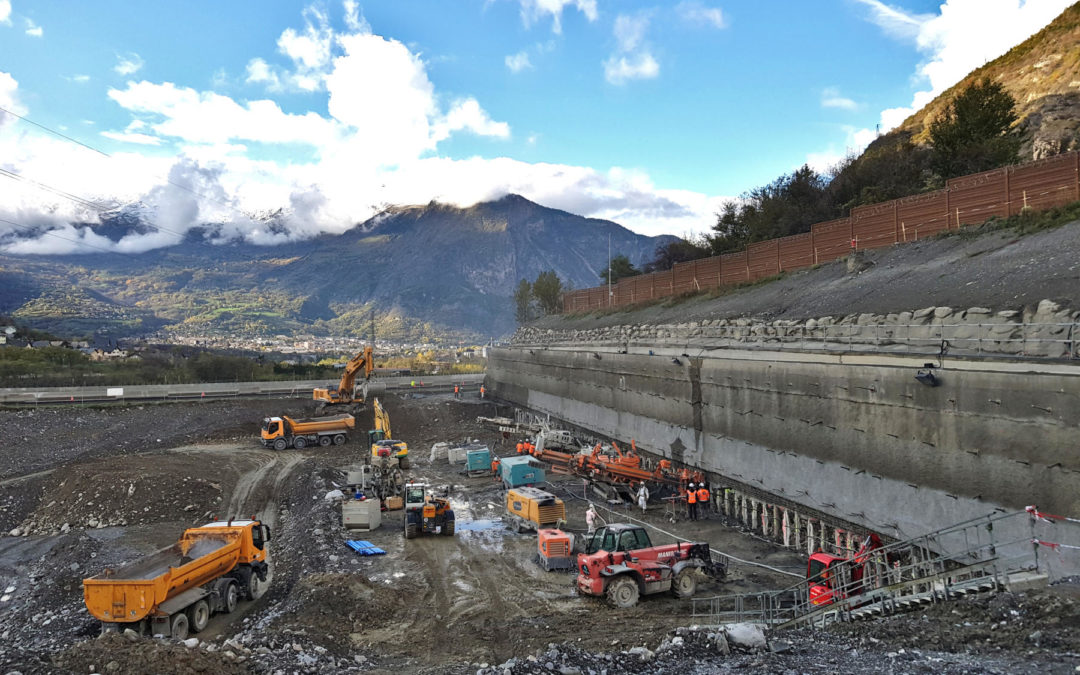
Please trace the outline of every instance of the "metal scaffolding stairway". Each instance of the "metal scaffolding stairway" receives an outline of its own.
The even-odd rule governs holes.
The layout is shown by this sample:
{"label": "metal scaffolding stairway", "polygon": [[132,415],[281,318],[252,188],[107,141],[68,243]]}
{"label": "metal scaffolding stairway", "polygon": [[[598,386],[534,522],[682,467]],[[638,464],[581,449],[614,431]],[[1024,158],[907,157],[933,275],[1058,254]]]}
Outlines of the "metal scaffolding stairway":
{"label": "metal scaffolding stairway", "polygon": [[[752,622],[779,628],[806,626],[821,627],[837,621],[849,621],[893,614],[926,604],[949,601],[973,593],[999,589],[1014,575],[1039,569],[1040,538],[1035,528],[1051,522],[1022,511],[979,517],[907,540],[893,543],[871,551],[859,562],[849,560],[831,565],[828,579],[806,580],[782,590],[748,594],[737,594],[693,599],[693,617],[696,623],[713,624]],[[827,605],[811,602],[810,586],[827,584],[831,597]],[[1068,522],[1051,523],[1059,539],[1064,528],[1076,539],[1077,529],[1070,519],[1061,519]]]}

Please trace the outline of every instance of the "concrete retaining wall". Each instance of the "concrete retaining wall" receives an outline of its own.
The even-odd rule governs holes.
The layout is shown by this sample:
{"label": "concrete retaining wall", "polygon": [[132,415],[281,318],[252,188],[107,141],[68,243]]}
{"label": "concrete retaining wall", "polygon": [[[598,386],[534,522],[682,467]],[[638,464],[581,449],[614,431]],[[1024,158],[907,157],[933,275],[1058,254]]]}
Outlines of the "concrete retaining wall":
{"label": "concrete retaining wall", "polygon": [[486,382],[495,396],[620,440],[635,439],[640,448],[713,472],[721,484],[725,478],[868,529],[902,539],[998,509],[1013,510],[1035,503],[1049,512],[1080,515],[1080,368],[970,362],[953,364],[938,373],[943,385],[929,388],[913,378],[922,361],[893,356],[859,360],[841,357],[747,354],[716,352],[707,357],[689,358],[669,349],[638,353],[575,348],[553,349],[514,347],[491,351]]}

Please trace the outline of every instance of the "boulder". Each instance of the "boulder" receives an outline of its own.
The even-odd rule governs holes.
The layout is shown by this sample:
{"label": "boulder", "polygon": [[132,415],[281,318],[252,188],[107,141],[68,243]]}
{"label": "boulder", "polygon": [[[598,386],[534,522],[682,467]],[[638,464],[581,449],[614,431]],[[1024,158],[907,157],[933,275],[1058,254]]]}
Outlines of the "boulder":
{"label": "boulder", "polygon": [[738,648],[751,651],[756,651],[765,650],[767,643],[762,628],[756,624],[748,623],[738,623],[725,626],[726,639],[729,645]]}

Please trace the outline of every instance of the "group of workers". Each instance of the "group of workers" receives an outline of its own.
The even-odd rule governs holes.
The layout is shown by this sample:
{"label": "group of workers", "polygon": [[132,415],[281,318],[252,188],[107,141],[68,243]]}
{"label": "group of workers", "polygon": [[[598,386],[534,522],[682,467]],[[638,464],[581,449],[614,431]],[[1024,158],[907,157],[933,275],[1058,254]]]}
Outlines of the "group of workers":
{"label": "group of workers", "polygon": [[527,439],[520,441],[516,444],[517,455],[526,454],[533,455],[536,450],[536,446]]}
{"label": "group of workers", "polygon": [[710,492],[704,483],[698,483],[695,487],[695,483],[689,482],[685,494],[688,510],[690,520],[698,520],[696,519],[707,517],[710,501]]}

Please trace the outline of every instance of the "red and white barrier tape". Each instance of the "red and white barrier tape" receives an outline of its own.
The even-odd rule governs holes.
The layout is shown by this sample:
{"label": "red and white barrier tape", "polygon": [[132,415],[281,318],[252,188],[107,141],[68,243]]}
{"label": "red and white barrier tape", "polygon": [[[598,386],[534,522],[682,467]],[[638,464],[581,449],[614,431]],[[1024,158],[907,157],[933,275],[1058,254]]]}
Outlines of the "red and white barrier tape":
{"label": "red and white barrier tape", "polygon": [[1071,549],[1080,550],[1080,546],[1078,546],[1044,541],[1037,539],[1032,539],[1031,543],[1035,545],[1043,546],[1053,550],[1066,549]]}
{"label": "red and white barrier tape", "polygon": [[1036,505],[1026,506],[1025,510],[1037,520],[1049,523],[1053,522],[1053,520],[1059,520],[1076,523],[1080,523],[1080,519],[1076,519],[1058,515],[1050,514],[1038,511]]}

